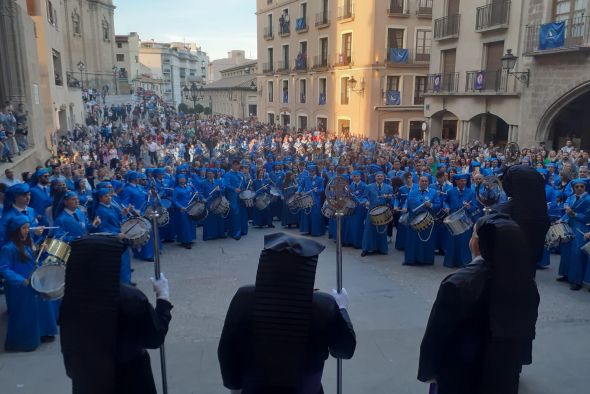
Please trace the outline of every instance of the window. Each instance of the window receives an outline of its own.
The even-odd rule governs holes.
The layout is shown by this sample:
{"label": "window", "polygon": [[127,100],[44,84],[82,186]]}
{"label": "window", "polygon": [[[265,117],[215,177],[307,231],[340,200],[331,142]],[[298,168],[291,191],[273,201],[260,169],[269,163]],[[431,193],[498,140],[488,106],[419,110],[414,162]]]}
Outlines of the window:
{"label": "window", "polygon": [[116,56],[116,60],[119,62],[124,62],[125,60],[124,54],[117,54]]}
{"label": "window", "polygon": [[350,135],[350,120],[348,119],[338,119],[338,129],[339,135],[345,137],[349,137]]}
{"label": "window", "polygon": [[305,104],[306,102],[306,93],[307,95],[306,88],[307,86],[306,81],[305,79],[301,79],[299,82],[299,90],[300,96],[299,94],[300,102],[300,103]]}
{"label": "window", "polygon": [[327,79],[325,78],[320,78],[318,79],[319,83],[319,105],[325,105],[327,101]]}
{"label": "window", "polygon": [[61,54],[57,50],[53,49],[52,50],[53,69],[54,71],[55,85],[59,86],[63,86],[63,75],[62,71]]}
{"label": "window", "polygon": [[81,35],[81,27],[80,16],[77,11],[78,10],[74,10],[74,12],[72,14],[72,26],[73,34],[76,35]]}
{"label": "window", "polygon": [[340,56],[339,57],[339,63],[342,64],[347,65],[352,63],[352,33],[346,33],[342,35],[342,51]]}
{"label": "window", "polygon": [[586,8],[587,0],[553,0],[553,13],[555,21],[561,21],[565,20],[584,16]]}
{"label": "window", "polygon": [[273,102],[274,100],[274,85],[273,81],[268,81],[268,102]]}
{"label": "window", "polygon": [[135,63],[138,63],[138,56],[135,56]]}
{"label": "window", "polygon": [[328,38],[321,38],[320,41],[320,57],[321,65],[323,66],[327,66],[328,60]]}
{"label": "window", "polygon": [[422,126],[423,122],[421,121],[410,121],[409,135],[409,139],[412,140],[423,140],[424,138],[424,131],[423,133]]}
{"label": "window", "polygon": [[117,48],[120,49],[122,48],[122,43],[117,43]]}
{"label": "window", "polygon": [[318,130],[323,132],[327,131],[327,127],[328,119],[324,117],[317,117],[317,128]]}
{"label": "window", "polygon": [[110,41],[110,26],[106,19],[103,19],[102,25],[103,37],[103,41]]}
{"label": "window", "polygon": [[424,103],[424,94],[426,89],[426,85],[427,77],[425,76],[416,76],[415,78],[414,91],[414,95],[413,104],[416,105],[423,105]]}
{"label": "window", "polygon": [[340,104],[343,105],[348,105],[349,103],[349,87],[348,89],[349,81],[349,77],[342,77],[341,80],[341,100]]}
{"label": "window", "polygon": [[283,80],[282,83],[282,103],[288,103],[289,101],[289,84],[288,80]]}
{"label": "window", "polygon": [[387,76],[386,79],[386,90],[389,91],[400,91],[399,87],[400,77],[398,76]]}
{"label": "window", "polygon": [[404,43],[405,29],[393,28],[388,28],[387,33],[387,42],[388,48],[404,48]]}
{"label": "window", "polygon": [[458,121],[456,120],[443,120],[442,133],[442,139],[449,140],[455,140],[457,135],[457,127]]}
{"label": "window", "polygon": [[282,48],[282,60],[283,64],[281,65],[281,69],[285,70],[289,69],[289,45],[283,45]]}
{"label": "window", "polygon": [[267,116],[268,122],[270,125],[274,125],[275,123],[275,114],[273,113],[268,113]]}
{"label": "window", "polygon": [[307,116],[303,115],[299,115],[301,116],[298,116],[298,121],[299,131],[306,131],[307,129]]}
{"label": "window", "polygon": [[417,30],[416,41],[416,61],[430,61],[431,46],[432,38],[432,34],[431,30]]}
{"label": "window", "polygon": [[385,80],[385,84],[384,99],[385,105],[401,105],[400,79],[400,76],[386,76]]}
{"label": "window", "polygon": [[399,132],[400,122],[398,121],[385,121],[384,124],[383,133],[385,137],[390,137],[399,136]]}

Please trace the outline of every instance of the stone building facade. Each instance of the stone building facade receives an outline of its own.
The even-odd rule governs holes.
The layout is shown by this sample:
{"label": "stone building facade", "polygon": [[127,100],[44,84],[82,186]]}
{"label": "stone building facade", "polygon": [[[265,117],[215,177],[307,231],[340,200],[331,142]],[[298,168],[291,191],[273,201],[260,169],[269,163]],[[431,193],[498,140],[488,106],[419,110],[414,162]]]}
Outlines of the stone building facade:
{"label": "stone building facade", "polygon": [[211,61],[208,66],[207,79],[207,84],[218,80],[222,78],[221,71],[231,67],[238,66],[244,63],[253,61],[251,59],[247,59],[244,50],[231,50],[228,54],[227,58],[217,59]]}
{"label": "stone building facade", "polygon": [[257,0],[258,84],[258,118],[262,121],[280,124],[293,129],[322,129],[341,135],[361,135],[373,138],[396,135],[421,138],[424,119],[424,91],[430,58],[432,35],[432,0],[374,0],[370,1],[350,0]]}
{"label": "stone building facade", "polygon": [[139,48],[140,42],[140,37],[136,32],[132,32],[128,35],[117,35],[115,38],[116,43],[115,54],[115,59],[118,70],[119,77],[118,82],[120,91],[123,93],[128,93],[132,90],[138,87],[138,80],[140,76]]}

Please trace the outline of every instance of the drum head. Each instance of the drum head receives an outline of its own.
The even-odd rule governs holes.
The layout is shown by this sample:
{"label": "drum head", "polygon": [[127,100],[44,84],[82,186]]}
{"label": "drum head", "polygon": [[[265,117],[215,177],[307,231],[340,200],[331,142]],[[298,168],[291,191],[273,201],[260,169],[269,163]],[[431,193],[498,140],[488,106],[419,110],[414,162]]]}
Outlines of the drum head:
{"label": "drum head", "polygon": [[122,224],[121,228],[121,232],[125,234],[127,238],[132,239],[136,239],[142,237],[151,229],[148,227],[149,223],[147,219],[141,218],[132,218]]}
{"label": "drum head", "polygon": [[31,287],[38,292],[47,298],[56,299],[61,297],[65,288],[65,280],[66,272],[62,265],[44,265],[36,270],[31,277]]}
{"label": "drum head", "polygon": [[378,206],[372,209],[371,208],[370,214],[373,215],[380,215],[386,212],[386,211],[390,209],[386,206]]}
{"label": "drum head", "polygon": [[418,214],[417,214],[412,221],[412,225],[422,222],[428,215],[428,212],[422,212]]}

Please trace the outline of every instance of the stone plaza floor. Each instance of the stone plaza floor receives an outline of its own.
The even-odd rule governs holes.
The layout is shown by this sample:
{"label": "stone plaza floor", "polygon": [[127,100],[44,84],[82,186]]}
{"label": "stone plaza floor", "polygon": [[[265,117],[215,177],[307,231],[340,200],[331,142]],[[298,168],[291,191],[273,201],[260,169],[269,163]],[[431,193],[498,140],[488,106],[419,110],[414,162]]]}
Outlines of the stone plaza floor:
{"label": "stone plaza floor", "polygon": [[[344,362],[344,394],[419,394],[428,392],[427,386],[416,380],[419,345],[440,280],[453,271],[442,267],[442,258],[438,257],[434,267],[406,267],[401,265],[403,255],[391,250],[389,255],[360,257],[360,251],[344,248],[344,284],[351,298],[350,314],[357,334],[358,344],[354,359]],[[264,235],[275,230],[250,229],[250,234],[239,241],[228,239],[204,242],[199,239],[191,251],[172,244],[166,244],[162,256],[162,270],[170,281],[173,316],[166,344],[169,390],[170,394],[214,394],[229,393],[222,386],[217,357],[217,346],[227,307],[236,290],[242,285],[253,283]],[[552,256],[552,267],[537,274],[541,298],[540,314],[537,329],[537,339],[534,344],[534,364],[523,369],[520,394],[575,394],[587,392],[590,361],[590,294],[585,287],[581,292],[570,291],[568,286],[555,282],[558,256]],[[0,394],[66,394],[71,392],[69,380],[65,375],[58,340],[31,353],[6,353],[0,346]],[[336,284],[335,243],[326,238],[319,238],[327,247],[320,257],[315,286],[328,293]],[[154,300],[149,277],[153,275],[153,264],[134,261],[134,278],[140,288]],[[326,394],[335,392],[335,360],[326,362],[323,381]],[[3,296],[0,300],[0,340],[3,345],[7,317]],[[152,352],[152,363],[158,386],[160,381],[159,352]]]}

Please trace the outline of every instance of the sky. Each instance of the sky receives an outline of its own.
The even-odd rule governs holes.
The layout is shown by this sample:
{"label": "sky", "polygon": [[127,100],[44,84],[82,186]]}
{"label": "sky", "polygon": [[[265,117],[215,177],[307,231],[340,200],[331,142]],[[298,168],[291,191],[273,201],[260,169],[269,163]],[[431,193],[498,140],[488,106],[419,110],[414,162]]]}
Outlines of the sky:
{"label": "sky", "polygon": [[210,60],[225,58],[230,50],[237,49],[245,50],[247,58],[256,59],[256,0],[113,0],[116,7],[115,14],[115,34],[124,35],[130,32],[137,32],[143,42],[153,39],[158,42],[196,42],[208,55]]}

